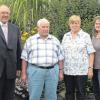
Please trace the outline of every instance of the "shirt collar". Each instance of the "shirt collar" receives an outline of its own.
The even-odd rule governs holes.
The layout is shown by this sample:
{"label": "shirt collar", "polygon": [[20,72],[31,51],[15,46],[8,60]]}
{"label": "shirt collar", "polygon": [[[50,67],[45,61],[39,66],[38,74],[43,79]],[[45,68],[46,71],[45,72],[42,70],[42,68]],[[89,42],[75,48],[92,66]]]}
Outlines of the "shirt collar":
{"label": "shirt collar", "polygon": [[[79,36],[82,34],[83,30],[82,29],[76,34]],[[71,36],[71,31],[66,34],[67,36]]]}
{"label": "shirt collar", "polygon": [[[52,39],[52,37],[49,33],[48,36],[46,39]],[[37,35],[37,39],[41,38],[39,32]]]}
{"label": "shirt collar", "polygon": [[0,26],[4,26],[3,25],[7,26],[9,24],[7,23],[3,24],[0,20]]}

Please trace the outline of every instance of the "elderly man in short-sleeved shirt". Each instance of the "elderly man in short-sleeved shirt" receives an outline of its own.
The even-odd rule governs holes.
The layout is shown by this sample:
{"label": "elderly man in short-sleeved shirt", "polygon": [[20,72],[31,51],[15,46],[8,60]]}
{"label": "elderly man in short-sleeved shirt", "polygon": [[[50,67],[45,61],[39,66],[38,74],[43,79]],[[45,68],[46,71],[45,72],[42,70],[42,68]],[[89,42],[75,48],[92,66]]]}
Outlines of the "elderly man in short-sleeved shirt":
{"label": "elderly man in short-sleeved shirt", "polygon": [[21,77],[24,82],[26,81],[26,70],[27,72],[28,87],[29,91],[29,100],[40,100],[40,97],[44,86],[45,100],[57,100],[57,93],[56,95],[57,89],[58,79],[60,78],[62,81],[63,77],[63,60],[64,58],[62,49],[60,43],[58,39],[52,35],[49,34],[49,25],[50,25],[47,19],[40,19],[37,23],[38,33],[35,35],[29,38],[26,42],[24,48],[22,52],[21,59],[22,57],[22,75]]}

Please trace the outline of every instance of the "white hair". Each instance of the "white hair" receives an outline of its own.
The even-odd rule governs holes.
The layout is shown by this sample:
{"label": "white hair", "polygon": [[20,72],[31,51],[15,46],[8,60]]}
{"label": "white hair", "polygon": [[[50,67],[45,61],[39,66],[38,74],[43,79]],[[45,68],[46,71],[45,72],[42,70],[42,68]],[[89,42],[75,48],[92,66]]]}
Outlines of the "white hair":
{"label": "white hair", "polygon": [[5,9],[10,13],[10,7],[6,6],[8,5],[3,4],[1,5],[0,6],[0,10],[1,12],[4,8]]}
{"label": "white hair", "polygon": [[42,23],[46,23],[50,24],[50,22],[45,18],[40,19],[38,20],[37,24],[38,28]]}

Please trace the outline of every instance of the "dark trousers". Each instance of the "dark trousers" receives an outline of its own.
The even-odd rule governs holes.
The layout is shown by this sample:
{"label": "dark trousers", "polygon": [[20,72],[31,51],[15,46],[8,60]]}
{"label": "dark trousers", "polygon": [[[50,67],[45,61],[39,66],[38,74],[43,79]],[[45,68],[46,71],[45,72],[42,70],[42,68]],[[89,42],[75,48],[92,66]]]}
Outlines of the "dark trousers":
{"label": "dark trousers", "polygon": [[100,70],[96,69],[94,69],[93,72],[94,73],[93,78],[93,82],[94,92],[95,98],[96,100],[100,100],[100,87],[99,82],[100,80],[98,78],[98,71],[100,71]]}
{"label": "dark trousers", "polygon": [[7,79],[5,71],[4,70],[2,77],[0,79],[0,100],[14,100],[14,95],[15,83],[15,79]]}
{"label": "dark trousers", "polygon": [[87,76],[85,75],[79,76],[65,75],[64,76],[65,85],[66,89],[65,98],[67,100],[85,100],[85,95],[86,91],[85,86],[86,86]]}

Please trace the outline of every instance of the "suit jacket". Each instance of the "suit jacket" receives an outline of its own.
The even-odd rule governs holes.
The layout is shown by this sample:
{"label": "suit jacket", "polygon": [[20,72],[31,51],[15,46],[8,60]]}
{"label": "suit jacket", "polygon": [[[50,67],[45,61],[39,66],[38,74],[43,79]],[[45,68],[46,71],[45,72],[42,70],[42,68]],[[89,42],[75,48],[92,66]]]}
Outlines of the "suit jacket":
{"label": "suit jacket", "polygon": [[6,74],[8,79],[16,78],[16,73],[17,69],[20,69],[21,61],[20,57],[21,53],[21,49],[20,38],[20,32],[17,26],[13,24],[9,23],[8,24],[8,42],[7,44],[1,27],[0,25],[0,77],[1,77],[5,69]]}

